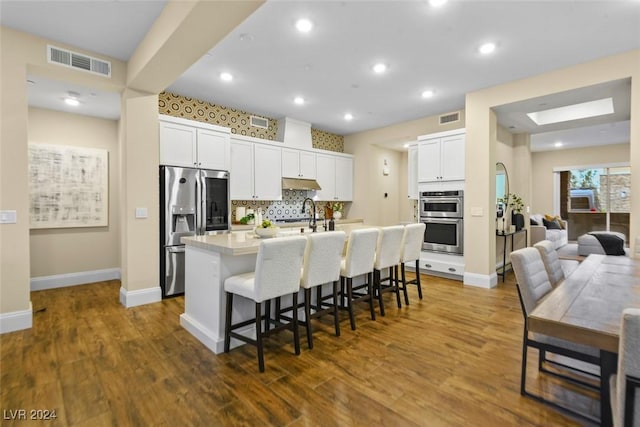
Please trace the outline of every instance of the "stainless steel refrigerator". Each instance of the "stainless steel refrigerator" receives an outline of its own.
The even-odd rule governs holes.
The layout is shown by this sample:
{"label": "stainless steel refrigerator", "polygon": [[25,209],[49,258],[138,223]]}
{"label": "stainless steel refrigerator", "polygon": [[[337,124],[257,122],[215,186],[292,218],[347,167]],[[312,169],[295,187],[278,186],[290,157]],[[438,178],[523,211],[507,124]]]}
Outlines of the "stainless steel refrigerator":
{"label": "stainless steel refrigerator", "polygon": [[230,230],[229,172],[223,171],[164,166],[160,166],[160,279],[163,297],[175,296],[185,292],[185,247],[180,241],[181,237],[226,232]]}

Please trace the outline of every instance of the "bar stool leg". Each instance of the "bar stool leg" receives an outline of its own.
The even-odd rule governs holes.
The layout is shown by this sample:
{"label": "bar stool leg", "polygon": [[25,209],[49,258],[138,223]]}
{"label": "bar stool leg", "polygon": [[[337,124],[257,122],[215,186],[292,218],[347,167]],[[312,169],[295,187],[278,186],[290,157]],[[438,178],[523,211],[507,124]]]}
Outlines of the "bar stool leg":
{"label": "bar stool leg", "polygon": [[416,282],[418,290],[419,299],[423,299],[421,284],[420,274],[419,265],[419,260],[416,260],[415,270],[416,278]]}
{"label": "bar stool leg", "polygon": [[380,309],[380,314],[381,316],[385,316],[384,304],[383,299],[382,291],[381,278],[381,274],[380,270],[374,269],[373,276],[374,274],[374,282],[376,287],[376,291],[378,298]]}
{"label": "bar stool leg", "polygon": [[401,281],[403,284],[403,288],[405,303],[407,305],[409,305],[408,293],[407,286],[405,267],[405,263],[401,263]]}
{"label": "bar stool leg", "polygon": [[373,277],[373,273],[369,272],[367,275],[368,290],[369,294],[369,299],[370,315],[372,320],[376,320],[374,305],[374,301],[375,297],[374,292]]}
{"label": "bar stool leg", "polygon": [[259,367],[259,372],[264,372],[265,368],[264,364],[263,347],[262,337],[261,316],[261,303],[256,302],[255,307],[255,311],[256,321],[255,319],[256,326],[256,340],[257,352]]}
{"label": "bar stool leg", "polygon": [[339,314],[338,301],[338,281],[334,281],[333,284],[333,307],[334,323],[336,336],[340,336]]}
{"label": "bar stool leg", "polygon": [[294,342],[295,354],[298,355],[300,354],[300,342],[299,335],[298,316],[298,312],[297,308],[298,306],[298,292],[292,293],[293,301],[293,319],[292,323],[294,338]]}
{"label": "bar stool leg", "polygon": [[[311,289],[304,289],[304,299],[305,297],[304,307],[305,317],[306,331],[308,343],[308,348],[313,350],[313,344],[311,326],[310,311],[310,307]],[[297,312],[296,308],[294,303],[294,310]]]}
{"label": "bar stool leg", "polygon": [[226,304],[225,327],[225,332],[224,353],[228,353],[230,349],[230,338],[232,315],[233,293],[226,292]]}
{"label": "bar stool leg", "polygon": [[353,301],[352,282],[352,278],[346,278],[347,294],[347,300],[350,320],[351,328],[352,330],[356,330],[355,322],[355,318],[353,308]]}
{"label": "bar stool leg", "polygon": [[390,285],[395,288],[394,291],[396,295],[397,305],[398,308],[401,308],[401,302],[399,285],[398,278],[398,269],[397,265],[395,266],[389,268],[390,277],[389,275]]}
{"label": "bar stool leg", "polygon": [[270,329],[271,315],[270,317],[271,311],[271,301],[266,299],[265,304],[265,319],[264,325],[265,323],[264,329],[267,333]]}

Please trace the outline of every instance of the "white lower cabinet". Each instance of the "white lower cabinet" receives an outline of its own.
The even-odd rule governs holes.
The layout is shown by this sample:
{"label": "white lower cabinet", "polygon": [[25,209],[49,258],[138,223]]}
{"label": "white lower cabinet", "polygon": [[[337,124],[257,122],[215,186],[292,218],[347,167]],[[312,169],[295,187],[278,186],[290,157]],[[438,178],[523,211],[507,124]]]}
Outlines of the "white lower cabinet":
{"label": "white lower cabinet", "polygon": [[465,264],[464,261],[464,256],[422,251],[421,253],[419,265],[421,272],[425,274],[430,274],[462,280],[464,273]]}
{"label": "white lower cabinet", "polygon": [[268,144],[264,144],[253,141],[246,137],[231,136],[231,144],[230,193],[231,200],[282,200],[281,166],[281,148]]}

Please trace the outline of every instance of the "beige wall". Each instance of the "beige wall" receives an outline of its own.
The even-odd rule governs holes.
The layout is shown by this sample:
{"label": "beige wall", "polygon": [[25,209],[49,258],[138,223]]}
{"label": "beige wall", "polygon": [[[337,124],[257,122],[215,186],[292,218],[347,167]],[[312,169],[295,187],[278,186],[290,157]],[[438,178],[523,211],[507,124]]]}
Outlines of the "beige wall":
{"label": "beige wall", "polygon": [[117,129],[119,124],[114,121],[36,108],[29,108],[28,143],[52,144],[104,149],[109,152],[109,226],[102,227],[42,229],[30,231],[30,265],[31,277],[38,277],[119,267],[120,263],[119,232],[119,162]]}
{"label": "beige wall", "polygon": [[535,184],[532,191],[531,213],[559,213],[554,211],[554,176],[553,172],[554,168],[562,168],[567,167],[574,168],[615,163],[628,163],[630,159],[630,144],[616,144],[603,146],[578,149],[573,149],[539,152],[532,153],[532,180]]}
{"label": "beige wall", "polygon": [[[494,219],[492,214],[474,218],[468,215],[473,208],[479,208],[486,212],[490,212],[490,206],[494,203],[495,189],[491,188],[493,183],[483,177],[491,176],[495,163],[497,150],[496,145],[495,117],[491,112],[492,107],[624,78],[631,78],[631,117],[637,116],[640,109],[640,49],[551,72],[468,94],[466,98],[466,123],[467,139],[466,158],[477,160],[466,164],[465,250],[465,283],[483,285],[494,276],[495,256],[490,250],[488,258],[486,249],[494,238]],[[522,137],[516,142],[518,153],[513,157],[521,160],[514,166],[519,169],[518,184],[519,188],[532,188],[531,174],[528,172],[529,182],[525,184],[527,151],[526,137]],[[630,156],[631,166],[640,164],[640,122],[631,119]],[[640,200],[636,198],[632,200],[631,235],[635,235],[640,227],[640,216],[635,214],[640,208]],[[640,174],[633,174],[632,179],[632,188],[640,188]],[[530,189],[524,197],[529,197]],[[535,183],[536,188],[540,185]]]}
{"label": "beige wall", "polygon": [[[464,111],[461,111],[461,121],[444,125],[438,125],[438,116],[432,116],[345,136],[344,138],[345,152],[354,155],[354,200],[348,212],[348,217],[364,219],[365,223],[380,225],[392,225],[404,221],[412,220],[412,210],[413,202],[407,199],[407,153],[380,147],[378,144],[414,141],[421,135],[451,130],[464,127]],[[382,171],[384,159],[388,160],[390,172],[389,176],[383,176]],[[389,194],[387,198],[383,197],[385,192]]]}
{"label": "beige wall", "polygon": [[[27,156],[28,124],[27,89],[26,77],[28,72],[37,75],[61,81],[67,81],[87,87],[93,87],[107,91],[120,91],[124,85],[125,75],[125,67],[123,62],[110,58],[104,58],[112,61],[112,75],[111,79],[47,63],[46,54],[47,40],[0,26],[0,91],[2,95],[0,103],[0,141],[0,209],[17,211],[17,224],[0,224],[0,314],[30,310],[30,242],[28,212],[29,207],[28,190],[28,160]],[[81,53],[94,54],[56,42],[59,47],[72,49]]]}

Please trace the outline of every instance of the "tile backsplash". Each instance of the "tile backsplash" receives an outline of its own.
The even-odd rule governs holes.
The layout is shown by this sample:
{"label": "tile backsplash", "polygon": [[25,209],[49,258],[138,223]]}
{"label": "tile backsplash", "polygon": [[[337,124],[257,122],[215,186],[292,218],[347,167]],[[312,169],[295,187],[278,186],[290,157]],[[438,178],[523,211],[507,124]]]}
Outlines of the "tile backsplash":
{"label": "tile backsplash", "polygon": [[[262,209],[264,219],[276,220],[305,218],[308,217],[308,204],[303,215],[301,212],[302,204],[305,198],[311,196],[313,192],[302,190],[283,190],[283,196],[282,200],[274,201],[235,200],[231,201],[232,207],[233,221],[238,221],[241,219],[235,217],[236,207],[244,207],[248,209]],[[319,212],[324,212],[321,208],[325,205],[325,201],[315,201]],[[320,213],[320,218],[323,218],[323,213]]]}

